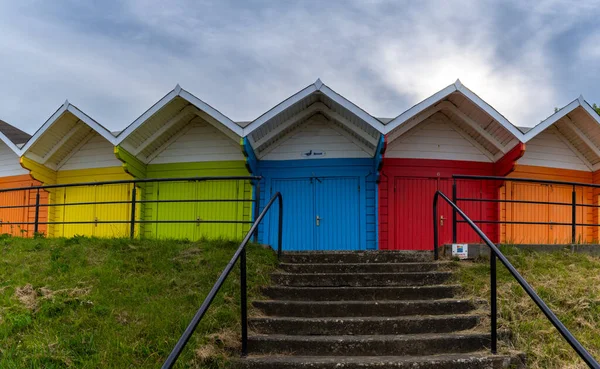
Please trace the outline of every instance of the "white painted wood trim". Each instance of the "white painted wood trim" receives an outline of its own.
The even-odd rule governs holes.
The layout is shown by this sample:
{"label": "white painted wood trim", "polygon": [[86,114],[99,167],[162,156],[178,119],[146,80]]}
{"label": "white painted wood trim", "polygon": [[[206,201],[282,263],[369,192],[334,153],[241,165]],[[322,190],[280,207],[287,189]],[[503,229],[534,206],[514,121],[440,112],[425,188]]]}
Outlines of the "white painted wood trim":
{"label": "white painted wood trim", "polygon": [[42,162],[39,163],[41,164],[45,164],[51,156],[55,154],[70,138],[80,130],[83,126],[77,121],[73,127],[51,148],[51,150],[42,157]]}
{"label": "white painted wood trim", "polygon": [[578,107],[580,104],[578,100],[574,100],[566,106],[546,119],[535,126],[522,137],[521,142],[526,143],[550,126],[552,125]]}
{"label": "white painted wood trim", "polygon": [[321,110],[328,109],[322,102],[318,102],[311,105],[305,109],[290,118],[275,128],[266,135],[257,141],[253,141],[254,147],[260,148],[264,144],[301,120],[307,118]]}
{"label": "white painted wood trim", "polygon": [[219,111],[214,108],[192,94],[185,90],[181,89],[178,95],[194,105],[200,110],[204,112],[212,118],[217,122],[223,125],[229,129],[237,135],[239,140],[244,134],[243,129],[234,122]]}
{"label": "white painted wood trim", "polygon": [[178,84],[175,88],[157,102],[134,121],[121,132],[118,134],[116,144],[120,144],[125,139],[143,123],[163,107],[176,97],[177,97],[181,89]]}
{"label": "white painted wood trim", "polygon": [[[67,111],[67,106],[68,102],[66,102],[41,126],[36,132],[27,142],[22,148],[21,151],[22,153],[26,153],[31,146],[38,140],[48,127],[52,125],[56,121]],[[40,161],[33,159],[38,162]],[[38,156],[39,160],[41,158]]]}
{"label": "white painted wood trim", "polygon": [[230,138],[235,142],[239,144],[239,142],[242,136],[222,124],[209,114],[202,110],[196,109],[195,113],[199,117]]}
{"label": "white painted wood trim", "polygon": [[314,83],[305,88],[288,98],[271,109],[256,119],[251,123],[243,129],[243,136],[247,136],[251,133],[256,129],[280,113],[296,103],[314,92],[318,90]]}
{"label": "white painted wood trim", "polygon": [[495,162],[495,156],[479,143],[459,126],[446,116],[446,119],[449,125],[451,125],[454,130],[470,143],[475,147],[484,155],[493,162]]}
{"label": "white painted wood trim", "polygon": [[[332,119],[337,121],[341,123],[356,134],[364,138],[368,142],[376,148],[379,142],[379,140],[375,138],[370,135],[365,135],[365,132],[355,125],[348,121],[343,117],[335,112],[325,107],[323,113],[328,116]],[[370,150],[373,151],[373,149]]]}
{"label": "white painted wood trim", "polygon": [[[86,144],[93,138],[96,133],[93,129],[89,134],[85,136],[83,140],[77,144],[75,148],[64,157],[56,166],[57,169],[59,169],[76,153]],[[44,165],[46,165],[45,162]]]}
{"label": "white painted wood trim", "polygon": [[200,118],[194,118],[182,129],[176,134],[172,136],[169,140],[164,143],[156,150],[146,158],[141,158],[144,164],[148,164],[161,153],[170,145],[190,130],[192,129],[194,121]]}
{"label": "white painted wood trim", "polygon": [[370,125],[378,131],[383,134],[385,127],[382,122],[372,116],[352,102],[337,93],[324,84],[320,84],[322,85],[317,89],[329,98],[339,104],[347,110],[358,117],[365,122]]}
{"label": "white painted wood trim", "polygon": [[507,152],[506,148],[499,141],[483,128],[469,117],[461,111],[453,104],[449,101],[444,101],[439,104],[442,109],[447,109],[458,116],[461,119],[498,149],[500,152],[505,153]]}
{"label": "white painted wood trim", "polygon": [[131,153],[136,156],[155,140],[167,131],[173,126],[179,122],[185,115],[191,114],[196,111],[196,108],[190,105],[188,105],[158,129],[139,146],[133,151]]}
{"label": "white painted wood trim", "polygon": [[356,141],[354,137],[342,128],[337,125],[333,122],[330,127],[334,130],[339,133],[343,136],[348,139],[354,144],[356,145],[366,153],[372,157],[375,153],[376,148],[371,148],[365,145],[361,142],[360,141]]}
{"label": "white painted wood trim", "polygon": [[386,125],[382,133],[387,134],[391,132],[396,128],[404,124],[412,118],[436,104],[441,100],[445,98],[457,90],[455,85],[453,84],[441,90],[429,97],[410,108],[395,118]]}
{"label": "white painted wood trim", "polygon": [[553,127],[549,127],[560,140],[567,145],[572,152],[573,152],[591,171],[593,166],[578,149],[574,147],[570,141],[554,126]]}
{"label": "white painted wood trim", "polygon": [[427,119],[440,110],[439,106],[430,106],[431,110],[427,110],[423,111],[416,115],[412,117],[406,122],[399,126],[398,129],[390,133],[388,137],[388,145],[395,140],[405,135],[406,133],[426,119]]}
{"label": "white painted wood trim", "polygon": [[588,148],[592,150],[597,157],[600,158],[600,150],[578,127],[574,124],[570,118],[566,117],[568,119],[569,119],[570,124],[568,126],[578,138],[582,140],[588,147]]}
{"label": "white painted wood trim", "polygon": [[502,115],[495,109],[490,105],[457,80],[457,83],[455,83],[456,89],[473,102],[490,116],[497,121],[516,137],[522,140],[523,133],[515,126],[511,123]]}
{"label": "white painted wood trim", "polygon": [[115,146],[116,138],[108,129],[98,123],[90,117],[73,105],[69,104],[67,110],[78,118],[78,119],[86,124],[102,136],[108,141]]}

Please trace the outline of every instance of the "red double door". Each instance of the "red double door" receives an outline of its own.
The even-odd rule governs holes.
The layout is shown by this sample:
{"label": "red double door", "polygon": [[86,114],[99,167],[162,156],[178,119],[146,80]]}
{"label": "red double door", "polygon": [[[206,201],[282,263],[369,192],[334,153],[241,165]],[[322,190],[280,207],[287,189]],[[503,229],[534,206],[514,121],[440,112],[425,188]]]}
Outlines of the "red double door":
{"label": "red double door", "polygon": [[[433,200],[435,192],[439,190],[452,200],[452,186],[453,180],[449,178],[429,178],[395,177],[394,182],[393,196],[390,196],[394,213],[393,234],[390,238],[390,245],[392,249],[401,250],[433,250]],[[439,227],[439,245],[452,242],[452,209],[441,197],[438,202],[438,213],[436,217]],[[482,220],[492,218],[497,214],[496,204],[476,201],[464,201],[457,204],[472,220]],[[487,190],[482,182],[476,181],[468,182],[462,181],[457,185],[457,198],[495,198],[494,192]],[[457,226],[457,242],[480,242],[479,237],[465,224],[460,222]],[[494,241],[497,225],[486,223],[477,223]]]}

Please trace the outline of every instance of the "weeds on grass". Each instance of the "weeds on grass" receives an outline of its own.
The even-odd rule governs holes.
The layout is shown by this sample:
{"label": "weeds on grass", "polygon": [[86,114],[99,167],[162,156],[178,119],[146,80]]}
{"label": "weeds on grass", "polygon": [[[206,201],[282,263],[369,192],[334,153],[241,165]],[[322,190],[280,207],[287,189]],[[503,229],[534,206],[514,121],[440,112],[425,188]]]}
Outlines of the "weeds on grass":
{"label": "weeds on grass", "polygon": [[[510,261],[573,334],[594,357],[600,360],[600,258],[583,254],[575,254],[567,251],[553,253],[537,252],[520,250],[514,247],[503,247],[502,251]],[[515,349],[526,352],[528,359],[528,367],[533,369],[588,368],[580,359],[502,264],[498,263],[498,288],[499,328],[511,330],[512,336],[512,344]],[[474,262],[461,262],[456,274],[468,295],[489,300],[489,260],[478,260]]]}
{"label": "weeds on grass", "polygon": [[[113,239],[109,240],[78,237],[67,239],[21,239],[2,236],[0,242],[0,368],[155,368],[161,365],[240,243],[225,241],[201,241],[197,242]],[[239,269],[235,268],[222,288],[179,361],[178,368],[226,368],[228,359],[239,343]],[[256,245],[248,245],[248,282],[250,299],[259,295],[259,287],[268,283],[270,274],[276,265],[276,257],[272,251]]]}

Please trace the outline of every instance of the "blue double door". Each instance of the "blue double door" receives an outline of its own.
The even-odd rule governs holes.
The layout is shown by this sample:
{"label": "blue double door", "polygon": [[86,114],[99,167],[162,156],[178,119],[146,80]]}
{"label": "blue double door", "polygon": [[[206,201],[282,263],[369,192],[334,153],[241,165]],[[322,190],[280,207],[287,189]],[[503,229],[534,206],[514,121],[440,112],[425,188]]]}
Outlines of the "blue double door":
{"label": "blue double door", "polygon": [[[281,191],[284,201],[283,249],[291,251],[336,250],[360,250],[360,177],[311,177],[309,178],[275,179],[271,180],[271,195]],[[277,240],[277,211],[273,211],[271,216],[270,223],[270,240]]]}

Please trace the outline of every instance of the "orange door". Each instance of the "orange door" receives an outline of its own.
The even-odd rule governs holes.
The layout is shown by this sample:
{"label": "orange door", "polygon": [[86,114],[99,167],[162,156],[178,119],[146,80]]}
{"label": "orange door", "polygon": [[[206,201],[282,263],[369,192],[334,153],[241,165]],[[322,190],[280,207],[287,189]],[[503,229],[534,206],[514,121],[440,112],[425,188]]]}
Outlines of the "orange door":
{"label": "orange door", "polygon": [[[505,243],[526,244],[544,243],[549,243],[549,225],[515,224],[506,224],[506,236]],[[539,222],[548,223],[550,220],[549,205],[545,204],[519,203],[506,203],[506,221],[511,222]],[[506,198],[510,200],[530,201],[549,202],[549,186],[545,185],[513,182],[508,184]]]}
{"label": "orange door", "polygon": [[[564,244],[572,242],[572,227],[569,225],[565,226],[549,225],[549,239],[550,243]],[[572,203],[572,186],[567,186],[549,185],[549,202]],[[550,223],[572,223],[572,206],[556,205],[550,205]],[[577,207],[576,212],[576,223],[585,223],[583,207]],[[576,189],[576,201],[578,205],[584,202],[582,188]],[[583,242],[583,227],[576,227],[576,241]]]}

